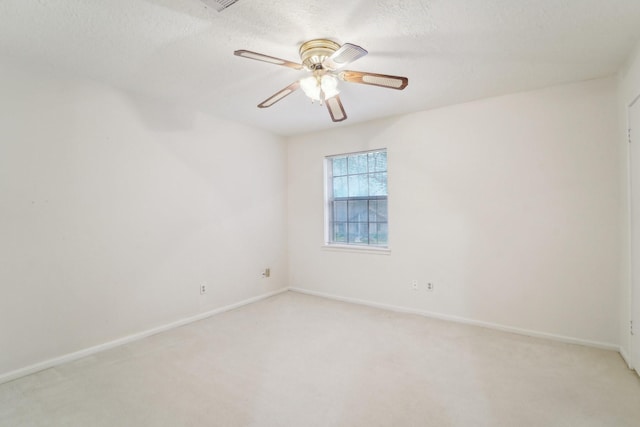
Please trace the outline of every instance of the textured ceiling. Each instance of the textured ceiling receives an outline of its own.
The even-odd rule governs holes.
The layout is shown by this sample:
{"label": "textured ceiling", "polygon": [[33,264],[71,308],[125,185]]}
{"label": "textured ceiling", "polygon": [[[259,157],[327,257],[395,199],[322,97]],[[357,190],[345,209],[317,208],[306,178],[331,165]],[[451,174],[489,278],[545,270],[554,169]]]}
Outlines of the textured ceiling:
{"label": "textured ceiling", "polygon": [[[282,135],[302,133],[492,96],[615,74],[640,37],[640,0],[315,0],[242,0],[219,13],[198,0],[0,0],[0,60],[17,60],[48,70],[96,80],[135,93],[260,127]],[[349,118],[341,124],[332,123],[325,108],[310,103],[300,90],[268,109],[257,109],[256,104],[303,76],[303,72],[234,56],[235,49],[245,49],[299,62],[298,47],[305,40],[321,37],[357,44],[370,51],[368,55],[350,65],[348,69],[408,76],[410,85],[403,91],[341,83],[341,98]]]}

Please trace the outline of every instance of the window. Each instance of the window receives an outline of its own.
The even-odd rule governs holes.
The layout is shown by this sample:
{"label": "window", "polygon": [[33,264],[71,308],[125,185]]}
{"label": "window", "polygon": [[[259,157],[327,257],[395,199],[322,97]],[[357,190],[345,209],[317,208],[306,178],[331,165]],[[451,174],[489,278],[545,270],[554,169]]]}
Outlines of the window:
{"label": "window", "polygon": [[387,247],[388,241],[387,192],[387,150],[377,150],[373,151],[326,157],[327,193],[327,211],[326,232],[328,244],[336,244]]}

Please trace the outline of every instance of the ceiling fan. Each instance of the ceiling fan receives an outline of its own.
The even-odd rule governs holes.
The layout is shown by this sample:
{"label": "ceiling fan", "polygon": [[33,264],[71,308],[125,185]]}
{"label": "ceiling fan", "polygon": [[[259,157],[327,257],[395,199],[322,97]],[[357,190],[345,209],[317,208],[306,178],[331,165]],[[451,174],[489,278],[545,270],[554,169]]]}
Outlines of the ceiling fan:
{"label": "ceiling fan", "polygon": [[235,50],[234,55],[242,57],[262,61],[299,70],[305,70],[311,74],[294,82],[271,96],[259,104],[258,108],[268,108],[300,88],[312,101],[319,101],[320,105],[325,104],[333,121],[338,122],[345,120],[347,116],[339,96],[338,84],[340,80],[345,82],[371,85],[400,90],[404,89],[408,84],[408,78],[399,76],[344,70],[340,70],[345,66],[369,53],[360,46],[348,43],[342,45],[327,39],[313,39],[302,44],[298,50],[302,64],[246,50]]}

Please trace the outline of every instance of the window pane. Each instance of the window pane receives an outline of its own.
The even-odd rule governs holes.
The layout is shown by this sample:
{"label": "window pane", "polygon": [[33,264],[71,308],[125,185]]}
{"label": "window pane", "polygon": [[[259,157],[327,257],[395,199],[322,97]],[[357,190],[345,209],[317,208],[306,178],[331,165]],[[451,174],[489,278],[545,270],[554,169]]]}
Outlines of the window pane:
{"label": "window pane", "polygon": [[372,244],[378,244],[378,242],[377,223],[369,223],[369,243]]}
{"label": "window pane", "polygon": [[369,174],[369,195],[374,196],[387,195],[387,175],[386,171],[381,173],[375,173]]}
{"label": "window pane", "polygon": [[348,239],[348,243],[361,243],[368,244],[368,223],[354,223],[350,222],[348,227],[349,231]]}
{"label": "window pane", "polygon": [[345,176],[341,177],[337,177],[333,178],[333,198],[345,197],[349,196],[348,195],[348,180],[347,182],[348,177]]}
{"label": "window pane", "polygon": [[387,208],[388,204],[386,199],[384,200],[378,200],[377,203],[377,217],[376,221],[379,222],[387,222],[388,218]]}
{"label": "window pane", "polygon": [[333,237],[332,241],[337,242],[341,242],[346,243],[347,241],[347,224],[345,223],[334,223],[333,228]]}
{"label": "window pane", "polygon": [[333,221],[339,222],[342,221],[346,222],[347,220],[347,201],[335,201],[334,203],[333,216]]}
{"label": "window pane", "polygon": [[368,222],[368,200],[357,200],[355,201],[348,201],[348,222]]}
{"label": "window pane", "polygon": [[377,202],[376,200],[372,200],[370,201],[369,202],[369,221],[373,222],[377,221]]}
{"label": "window pane", "polygon": [[376,152],[368,154],[368,172],[379,172],[387,170],[387,155],[386,151],[382,152]]}
{"label": "window pane", "polygon": [[352,175],[348,176],[348,183],[349,187],[348,196],[351,197],[360,197],[368,195],[368,177],[367,173],[362,175]]}
{"label": "window pane", "polygon": [[388,241],[388,227],[386,223],[369,223],[369,234],[370,244],[386,245]]}
{"label": "window pane", "polygon": [[368,172],[367,159],[368,158],[367,154],[360,154],[348,156],[348,174],[359,174]]}
{"label": "window pane", "polygon": [[369,222],[387,222],[387,200],[373,200],[369,202]]}
{"label": "window pane", "polygon": [[327,220],[328,236],[330,242],[353,245],[367,245],[386,246],[388,241],[387,182],[387,154],[385,150],[341,155],[327,158],[328,190],[327,198],[328,216]]}
{"label": "window pane", "polygon": [[342,157],[340,158],[334,158],[332,161],[332,172],[333,176],[338,176],[347,175],[347,159],[346,157]]}

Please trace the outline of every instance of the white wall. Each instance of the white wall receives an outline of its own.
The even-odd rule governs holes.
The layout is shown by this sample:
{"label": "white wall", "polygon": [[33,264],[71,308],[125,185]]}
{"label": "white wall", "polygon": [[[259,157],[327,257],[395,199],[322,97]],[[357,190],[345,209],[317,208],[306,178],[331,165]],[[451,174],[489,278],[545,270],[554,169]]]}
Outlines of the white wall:
{"label": "white wall", "polygon": [[629,206],[628,193],[629,189],[628,150],[628,138],[627,134],[628,124],[628,107],[631,103],[640,93],[640,43],[630,56],[625,67],[620,72],[618,78],[618,104],[620,159],[620,185],[624,196],[621,211],[621,220],[622,228],[620,272],[621,277],[620,312],[620,328],[621,350],[626,359],[630,354],[630,327],[629,329],[631,298],[631,290],[629,258],[630,233],[629,224]]}
{"label": "white wall", "polygon": [[[267,133],[184,110],[92,83],[38,74],[6,63],[0,66],[0,362],[0,375],[40,362],[285,287],[287,279],[286,224],[286,148],[283,140]],[[261,279],[261,270],[268,265],[273,270],[271,279]],[[204,280],[210,285],[208,294],[200,296],[199,285]]]}
{"label": "white wall", "polygon": [[[0,376],[34,364],[291,285],[314,291],[606,344],[618,344],[620,331],[618,287],[625,248],[626,219],[620,208],[626,196],[620,173],[626,147],[614,141],[620,130],[616,106],[616,80],[604,79],[495,98],[290,139],[287,145],[274,135],[89,82],[34,72],[7,63],[0,65],[0,327]],[[389,148],[391,239],[390,256],[321,250],[323,238],[322,161],[325,155],[383,147]],[[630,93],[640,86],[639,57],[620,79],[620,94]],[[411,291],[409,284],[412,279],[435,282],[434,293]],[[260,269],[271,266],[272,279],[260,279]],[[210,293],[200,297],[197,286],[206,280]]]}
{"label": "white wall", "polygon": [[[619,341],[619,261],[621,249],[619,157],[615,79],[601,79],[489,99],[290,139],[288,148],[290,285],[316,292],[554,335],[615,347]],[[320,249],[323,242],[323,156],[382,147],[388,147],[391,255],[336,252]],[[435,283],[435,292],[411,291],[409,284],[414,279]]]}

